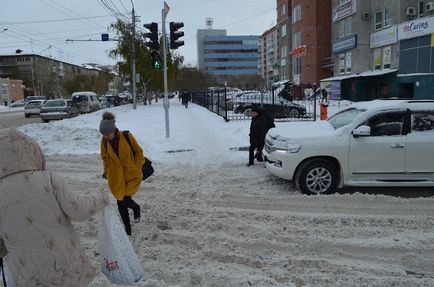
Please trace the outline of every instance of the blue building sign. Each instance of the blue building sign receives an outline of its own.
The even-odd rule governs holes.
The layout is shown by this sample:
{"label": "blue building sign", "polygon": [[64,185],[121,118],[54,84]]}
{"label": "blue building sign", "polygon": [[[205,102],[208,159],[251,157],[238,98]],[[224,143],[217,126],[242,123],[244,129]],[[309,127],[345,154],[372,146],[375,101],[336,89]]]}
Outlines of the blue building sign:
{"label": "blue building sign", "polygon": [[340,39],[339,39],[333,43],[332,51],[333,53],[337,53],[348,50],[353,49],[356,47],[357,47],[357,34],[353,34]]}

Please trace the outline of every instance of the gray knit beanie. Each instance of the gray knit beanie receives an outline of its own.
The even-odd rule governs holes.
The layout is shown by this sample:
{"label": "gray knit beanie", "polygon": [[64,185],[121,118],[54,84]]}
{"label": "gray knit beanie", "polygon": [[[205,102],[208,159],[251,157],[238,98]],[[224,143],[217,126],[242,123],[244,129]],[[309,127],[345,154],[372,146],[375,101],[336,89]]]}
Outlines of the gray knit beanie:
{"label": "gray knit beanie", "polygon": [[116,129],[115,120],[113,119],[105,119],[101,120],[99,128],[101,133],[101,134],[105,134],[114,133]]}

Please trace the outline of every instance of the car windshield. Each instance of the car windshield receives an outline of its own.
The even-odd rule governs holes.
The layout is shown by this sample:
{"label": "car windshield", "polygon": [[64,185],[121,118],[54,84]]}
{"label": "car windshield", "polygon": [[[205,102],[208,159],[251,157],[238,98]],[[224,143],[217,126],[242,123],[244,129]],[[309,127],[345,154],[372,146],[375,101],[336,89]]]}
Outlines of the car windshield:
{"label": "car windshield", "polygon": [[360,114],[366,111],[366,109],[349,108],[340,112],[339,112],[328,119],[328,122],[336,129],[349,124],[353,122]]}
{"label": "car windshield", "polygon": [[61,107],[66,105],[64,100],[52,100],[54,101],[49,101],[44,104],[44,107]]}

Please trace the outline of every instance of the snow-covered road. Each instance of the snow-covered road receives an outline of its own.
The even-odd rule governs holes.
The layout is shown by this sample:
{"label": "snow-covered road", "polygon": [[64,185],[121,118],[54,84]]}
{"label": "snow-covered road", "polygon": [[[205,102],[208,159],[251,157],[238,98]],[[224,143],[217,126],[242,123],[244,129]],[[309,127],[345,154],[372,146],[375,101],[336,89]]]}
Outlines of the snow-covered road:
{"label": "snow-covered road", "polygon": [[[270,176],[261,163],[246,168],[247,152],[230,148],[248,146],[248,122],[225,122],[219,117],[195,105],[186,109],[172,100],[171,113],[171,139],[164,138],[164,114],[160,104],[142,107],[133,112],[124,106],[116,109],[118,126],[132,131],[154,162],[156,174],[145,182],[135,198],[142,207],[142,222],[133,225],[132,241],[147,274],[148,281],[140,282],[136,286],[379,286],[434,286],[434,197],[403,198],[385,195],[381,192],[372,194],[347,193],[324,196],[305,196],[294,190],[288,182]],[[101,177],[102,169],[98,154],[99,135],[97,129],[101,112],[91,115],[85,115],[67,121],[29,125],[22,129],[41,143],[48,155],[48,168],[65,177],[71,189],[90,194],[107,185]],[[98,267],[97,216],[90,221],[76,224],[82,244],[94,265]],[[111,286],[103,274],[99,273],[90,286]]]}

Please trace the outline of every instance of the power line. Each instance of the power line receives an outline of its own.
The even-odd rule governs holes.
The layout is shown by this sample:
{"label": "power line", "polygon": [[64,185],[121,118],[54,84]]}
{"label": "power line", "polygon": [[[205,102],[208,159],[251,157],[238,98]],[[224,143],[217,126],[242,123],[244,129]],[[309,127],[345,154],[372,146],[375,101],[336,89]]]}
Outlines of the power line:
{"label": "power line", "polygon": [[[69,13],[67,13],[55,7],[50,4],[43,1],[44,0],[39,0],[39,2],[59,12],[62,14],[66,15],[67,16],[73,16]],[[88,27],[90,27],[88,23],[86,23],[80,19],[77,20],[82,23],[84,25]],[[94,27],[91,28],[94,29]]]}
{"label": "power line", "polygon": [[109,15],[104,15],[90,16],[82,17],[66,18],[58,19],[46,20],[28,21],[8,22],[0,21],[1,24],[2,22],[2,25],[12,25],[31,24],[46,23],[55,22],[74,21],[84,19],[102,18],[113,17],[113,15],[111,14]]}
{"label": "power line", "polygon": [[[75,15],[80,16],[82,15],[80,15],[74,11],[64,6],[53,0],[49,0],[58,6],[68,11],[69,11]],[[100,24],[88,19],[86,19],[89,23],[93,23],[92,24],[102,28],[106,29],[106,28],[100,25]],[[70,16],[69,14],[68,16]]]}

